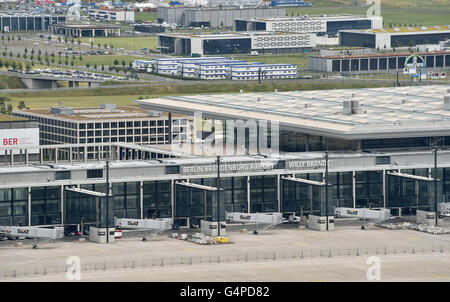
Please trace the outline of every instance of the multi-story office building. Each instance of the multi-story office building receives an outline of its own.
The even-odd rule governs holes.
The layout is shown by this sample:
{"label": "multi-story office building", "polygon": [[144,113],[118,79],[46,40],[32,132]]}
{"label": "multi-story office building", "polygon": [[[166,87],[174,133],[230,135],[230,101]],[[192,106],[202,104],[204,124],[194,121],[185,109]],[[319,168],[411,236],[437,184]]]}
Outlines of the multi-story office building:
{"label": "multi-story office building", "polygon": [[385,49],[391,49],[394,47],[412,47],[419,44],[436,44],[447,39],[450,39],[450,25],[444,25],[442,26],[418,27],[397,28],[389,29],[355,30],[343,30],[339,32],[339,43],[341,46],[345,46],[368,47],[382,50]]}
{"label": "multi-story office building", "polygon": [[0,13],[0,29],[2,32],[23,31],[47,31],[51,25],[60,24],[66,24],[66,15],[43,15],[21,14],[6,14]]}
{"label": "multi-story office building", "polygon": [[252,18],[244,19],[236,18],[234,21],[234,30],[238,32],[247,31],[269,31],[286,32],[309,33],[315,33],[319,35],[324,35],[335,36],[340,30],[359,29],[381,29],[383,24],[381,15],[380,17],[375,16],[371,17],[352,15],[340,15],[334,16],[323,15],[319,16],[288,17],[268,18]]}
{"label": "multi-story office building", "polygon": [[316,46],[316,34],[310,33],[267,32],[241,32],[237,33],[224,33],[195,35],[181,34],[158,34],[158,47],[163,53],[190,56],[194,54],[199,55],[205,55],[240,54],[246,54],[255,51],[270,53],[294,53],[305,52]]}
{"label": "multi-story office building", "polygon": [[[13,112],[14,116],[26,118],[35,121],[39,124],[41,145],[64,144],[78,144],[111,143],[119,142],[137,144],[141,145],[178,143],[186,140],[190,134],[191,120],[185,116],[178,115],[170,116],[161,113],[130,106],[117,106],[109,104],[104,104],[99,108],[83,108],[79,109],[60,107],[52,107],[51,109],[17,110]],[[90,148],[87,153],[88,159],[97,156],[96,150]]]}
{"label": "multi-story office building", "polygon": [[135,20],[134,12],[133,10],[121,9],[117,9],[102,8],[98,9],[90,9],[89,12],[89,17],[91,20],[102,21],[116,21],[129,23],[133,23]]}

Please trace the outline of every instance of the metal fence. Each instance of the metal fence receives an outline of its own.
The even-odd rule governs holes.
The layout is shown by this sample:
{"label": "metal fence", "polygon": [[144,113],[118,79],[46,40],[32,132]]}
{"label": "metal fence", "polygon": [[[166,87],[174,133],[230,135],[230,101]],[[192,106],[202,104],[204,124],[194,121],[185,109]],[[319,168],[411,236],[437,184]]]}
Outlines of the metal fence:
{"label": "metal fence", "polygon": [[[442,253],[450,252],[450,247],[447,245],[432,245],[430,246],[386,247],[364,248],[340,248],[318,249],[296,249],[281,251],[245,252],[215,255],[197,256],[161,257],[156,257],[116,261],[90,262],[85,262],[81,261],[81,273],[86,272],[118,270],[144,268],[159,268],[167,266],[182,266],[208,264],[233,263],[256,261],[272,261],[283,260],[300,261],[305,258],[332,258],[354,256],[352,257],[379,255],[404,255]],[[56,265],[41,265],[4,268],[0,267],[0,280],[9,279],[19,277],[42,276],[66,273],[69,266],[64,264],[58,264]]]}

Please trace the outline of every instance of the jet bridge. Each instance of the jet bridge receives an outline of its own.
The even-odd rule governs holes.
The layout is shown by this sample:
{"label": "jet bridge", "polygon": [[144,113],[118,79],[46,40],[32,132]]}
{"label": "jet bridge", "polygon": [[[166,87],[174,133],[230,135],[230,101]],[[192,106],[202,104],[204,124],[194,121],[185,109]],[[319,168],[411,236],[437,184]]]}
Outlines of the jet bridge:
{"label": "jet bridge", "polygon": [[[259,232],[264,231],[274,226],[282,223],[282,213],[275,212],[273,213],[248,213],[234,212],[226,213],[227,224],[229,222],[239,222],[243,224],[248,223],[256,223],[256,229],[253,234],[258,234]],[[262,230],[259,229],[258,227],[259,223],[265,225]]]}
{"label": "jet bridge", "polygon": [[37,227],[15,226],[0,226],[0,235],[16,237],[34,238],[33,248],[38,248],[39,244],[38,239],[46,239],[54,241],[60,239],[64,237],[64,227],[44,228]]}

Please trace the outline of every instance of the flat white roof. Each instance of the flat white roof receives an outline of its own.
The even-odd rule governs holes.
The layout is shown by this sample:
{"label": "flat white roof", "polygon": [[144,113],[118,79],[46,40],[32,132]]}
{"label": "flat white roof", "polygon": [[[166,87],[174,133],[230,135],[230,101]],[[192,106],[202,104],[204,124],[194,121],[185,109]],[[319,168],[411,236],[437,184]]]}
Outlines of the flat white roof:
{"label": "flat white roof", "polygon": [[[429,86],[328,90],[301,91],[208,95],[195,95],[163,97],[137,101],[143,108],[192,115],[196,112],[201,112],[203,117],[225,120],[259,120],[278,121],[281,129],[293,130],[303,133],[345,139],[363,139],[434,136],[448,136],[450,132],[450,110],[444,110],[444,98],[450,85],[431,85]],[[361,109],[355,114],[347,115],[343,114],[343,100],[358,99]]]}

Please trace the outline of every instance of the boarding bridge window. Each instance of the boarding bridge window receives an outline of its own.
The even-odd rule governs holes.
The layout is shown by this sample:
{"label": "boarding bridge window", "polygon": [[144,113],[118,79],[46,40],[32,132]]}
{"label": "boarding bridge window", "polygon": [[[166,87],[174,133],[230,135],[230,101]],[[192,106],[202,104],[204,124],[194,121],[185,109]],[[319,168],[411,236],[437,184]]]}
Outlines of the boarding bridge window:
{"label": "boarding bridge window", "polygon": [[87,178],[102,178],[103,176],[103,169],[94,169],[90,170],[87,170]]}
{"label": "boarding bridge window", "polygon": [[390,156],[378,156],[380,157],[376,157],[376,165],[387,165],[391,163]]}
{"label": "boarding bridge window", "polygon": [[71,179],[71,171],[58,171],[56,172],[55,173],[55,179],[58,180],[66,180]]}

